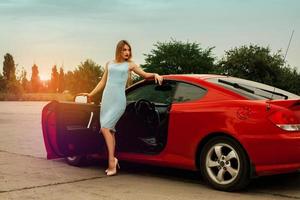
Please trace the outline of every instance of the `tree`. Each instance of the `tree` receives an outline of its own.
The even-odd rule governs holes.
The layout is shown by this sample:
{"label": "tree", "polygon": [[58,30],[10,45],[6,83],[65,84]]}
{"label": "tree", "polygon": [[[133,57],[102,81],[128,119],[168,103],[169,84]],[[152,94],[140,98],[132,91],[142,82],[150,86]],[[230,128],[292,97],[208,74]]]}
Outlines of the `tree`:
{"label": "tree", "polygon": [[296,70],[293,71],[290,67],[285,66],[285,62],[282,55],[280,51],[272,54],[269,47],[263,47],[256,45],[251,45],[247,46],[246,45],[234,48],[230,50],[225,52],[225,56],[221,60],[219,63],[219,71],[222,71],[224,74],[247,79],[271,85],[290,91],[296,92],[296,90],[291,88],[293,84],[290,82],[296,82],[292,80],[299,78],[299,74],[297,74]]}
{"label": "tree", "polygon": [[283,67],[281,70],[278,86],[278,87],[286,90],[296,94],[300,95],[300,86],[299,88],[300,82],[300,75],[294,67],[293,69],[288,66],[289,67]]}
{"label": "tree", "polygon": [[30,84],[31,82],[31,91],[34,92],[38,92],[40,90],[41,86],[41,82],[40,80],[38,67],[35,63],[32,67],[32,74]]}
{"label": "tree", "polygon": [[6,55],[5,53],[3,64],[3,77],[1,74],[0,81],[0,89],[2,92],[9,93],[15,95],[16,99],[19,98],[23,91],[19,81],[16,77],[16,66],[12,55],[8,53]]}
{"label": "tree", "polygon": [[21,82],[14,80],[16,81],[11,81],[7,82],[6,91],[7,93],[12,94],[14,95],[16,99],[20,98],[21,94],[23,93],[23,89],[20,83]]}
{"label": "tree", "polygon": [[4,91],[6,86],[5,85],[5,80],[1,73],[0,74],[0,92],[3,92]]}
{"label": "tree", "polygon": [[64,90],[65,85],[64,80],[64,71],[62,67],[60,69],[58,81],[58,92],[63,92]]}
{"label": "tree", "polygon": [[269,84],[273,84],[279,80],[277,80],[280,69],[284,64],[284,61],[280,52],[274,53],[276,54],[271,55],[270,49],[267,47],[261,47],[257,45],[251,45],[249,46],[243,46],[236,48],[230,50],[225,52],[225,57],[219,62],[220,66],[225,74],[248,79]]}
{"label": "tree", "polygon": [[15,73],[16,69],[13,57],[11,54],[7,53],[4,57],[3,68],[3,75],[5,80],[8,81],[14,81],[16,80],[16,76]]}
{"label": "tree", "polygon": [[[100,65],[98,65],[93,61],[89,59],[85,60],[87,61],[81,62],[81,63],[73,72],[69,71],[65,74],[65,88],[69,90],[74,94],[85,92],[91,92],[98,83],[102,77],[103,73],[103,70],[102,70]],[[94,98],[97,102],[100,98],[101,94],[100,93]]]}
{"label": "tree", "polygon": [[50,85],[50,89],[52,92],[56,92],[58,91],[59,79],[59,75],[57,70],[57,66],[55,64],[52,68],[51,78]]}
{"label": "tree", "polygon": [[27,73],[25,69],[23,68],[21,72],[20,80],[21,82],[22,87],[24,91],[29,91],[29,81],[27,79]]}
{"label": "tree", "polygon": [[210,47],[206,49],[201,48],[200,44],[187,42],[186,43],[172,39],[170,42],[158,42],[154,45],[156,49],[152,49],[150,54],[143,54],[146,56],[145,60],[146,64],[142,65],[145,71],[149,71],[154,72],[161,74],[179,74],[186,73],[184,74],[197,73],[208,73],[214,70],[214,63],[215,59],[212,55],[212,51],[214,47]]}

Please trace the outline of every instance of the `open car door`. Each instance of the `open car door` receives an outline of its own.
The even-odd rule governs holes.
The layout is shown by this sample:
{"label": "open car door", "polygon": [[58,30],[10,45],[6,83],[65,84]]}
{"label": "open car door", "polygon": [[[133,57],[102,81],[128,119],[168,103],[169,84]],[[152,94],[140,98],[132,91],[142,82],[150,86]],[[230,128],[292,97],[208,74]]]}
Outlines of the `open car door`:
{"label": "open car door", "polygon": [[44,141],[47,153],[47,159],[52,159],[70,156],[90,154],[100,152],[104,145],[104,140],[102,134],[100,134],[99,113],[100,106],[93,104],[69,102],[60,102],[55,100],[48,103],[42,110],[42,126]]}

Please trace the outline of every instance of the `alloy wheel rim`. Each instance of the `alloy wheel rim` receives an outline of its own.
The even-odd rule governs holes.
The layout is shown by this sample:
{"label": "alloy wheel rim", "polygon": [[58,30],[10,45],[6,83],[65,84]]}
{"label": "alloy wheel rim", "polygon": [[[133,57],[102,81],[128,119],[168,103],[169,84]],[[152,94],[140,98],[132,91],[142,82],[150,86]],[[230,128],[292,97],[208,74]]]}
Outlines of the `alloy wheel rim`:
{"label": "alloy wheel rim", "polygon": [[210,178],[215,182],[219,184],[224,185],[232,183],[237,177],[239,173],[240,169],[240,159],[238,154],[235,149],[231,146],[227,144],[223,143],[217,143],[210,148],[206,156],[206,171],[207,171]]}

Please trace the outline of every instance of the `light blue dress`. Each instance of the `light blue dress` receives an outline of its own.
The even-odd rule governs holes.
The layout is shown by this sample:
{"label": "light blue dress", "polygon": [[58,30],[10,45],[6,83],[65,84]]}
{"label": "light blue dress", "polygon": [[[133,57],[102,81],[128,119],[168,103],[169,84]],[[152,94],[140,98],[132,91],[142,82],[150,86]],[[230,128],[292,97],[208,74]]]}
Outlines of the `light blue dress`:
{"label": "light blue dress", "polygon": [[100,124],[101,128],[108,128],[113,131],[116,132],[115,126],[118,121],[123,114],[126,108],[126,98],[125,93],[126,83],[128,78],[129,66],[128,62],[119,63],[109,62],[108,65],[108,72],[107,81],[103,92],[100,110]]}

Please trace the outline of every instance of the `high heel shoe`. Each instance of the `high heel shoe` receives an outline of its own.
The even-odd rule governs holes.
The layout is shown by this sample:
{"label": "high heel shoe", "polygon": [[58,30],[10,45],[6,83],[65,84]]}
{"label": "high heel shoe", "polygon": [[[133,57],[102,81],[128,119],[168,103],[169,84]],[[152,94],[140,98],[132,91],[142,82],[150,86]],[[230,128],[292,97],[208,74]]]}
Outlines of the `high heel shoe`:
{"label": "high heel shoe", "polygon": [[[107,173],[109,169],[108,167],[105,171],[105,173]],[[114,157],[115,159],[117,158],[115,157]],[[118,166],[119,168],[119,165]]]}
{"label": "high heel shoe", "polygon": [[106,172],[107,176],[111,176],[116,174],[117,172],[117,166],[119,170],[120,168],[120,164],[119,166],[118,160],[119,159],[115,158],[115,166],[113,170],[111,170],[107,169]]}

